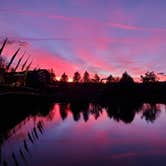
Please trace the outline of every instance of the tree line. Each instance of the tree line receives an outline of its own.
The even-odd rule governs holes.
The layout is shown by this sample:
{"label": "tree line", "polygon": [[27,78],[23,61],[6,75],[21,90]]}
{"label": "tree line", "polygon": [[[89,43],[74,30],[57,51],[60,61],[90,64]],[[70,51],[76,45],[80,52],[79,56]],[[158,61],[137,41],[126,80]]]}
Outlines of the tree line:
{"label": "tree line", "polygon": [[[130,83],[134,83],[134,81],[133,77],[126,72],[123,73],[121,77],[114,77],[111,73],[108,77],[102,78],[97,74],[97,73],[92,76],[87,72],[89,71],[85,71],[81,77],[81,74],[79,72],[75,72],[72,78],[72,81],[75,83],[119,83],[117,82],[124,83],[122,82]],[[147,72],[143,75],[140,76],[140,78],[141,82],[146,83],[151,82],[153,83],[158,81],[159,79],[155,73],[156,72],[150,71],[152,72]],[[68,82],[69,80],[69,76],[64,72],[61,76],[59,80],[61,82]],[[50,70],[50,73],[52,77],[53,80],[54,78],[57,82],[56,77],[54,73],[53,70]]]}

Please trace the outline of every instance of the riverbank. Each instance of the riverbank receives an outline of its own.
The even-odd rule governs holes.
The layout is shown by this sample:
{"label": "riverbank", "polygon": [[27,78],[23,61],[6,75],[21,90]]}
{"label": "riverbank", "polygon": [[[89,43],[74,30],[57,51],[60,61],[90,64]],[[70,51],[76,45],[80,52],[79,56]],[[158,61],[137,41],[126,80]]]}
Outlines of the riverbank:
{"label": "riverbank", "polygon": [[[103,100],[103,101],[136,100],[144,100],[142,101],[151,100],[157,100],[161,101],[166,102],[166,82],[144,83],[132,83],[128,84],[116,83],[107,84],[99,83],[65,83],[57,82],[57,83],[38,88],[24,87],[2,86],[0,86],[0,98],[11,98],[10,100],[14,100],[18,97],[23,98],[21,99],[32,98],[43,99],[44,101],[47,97],[48,100],[73,101],[98,101]],[[12,99],[12,97],[12,96],[15,97]]]}
{"label": "riverbank", "polygon": [[157,82],[155,83],[136,83],[128,84],[114,83],[110,84],[94,83],[65,83],[67,84],[58,83],[55,85],[48,88],[47,89],[47,94],[49,97],[57,100],[74,101],[104,101],[110,102],[113,101],[133,100],[146,101],[150,100],[166,102],[166,83],[164,82]]}

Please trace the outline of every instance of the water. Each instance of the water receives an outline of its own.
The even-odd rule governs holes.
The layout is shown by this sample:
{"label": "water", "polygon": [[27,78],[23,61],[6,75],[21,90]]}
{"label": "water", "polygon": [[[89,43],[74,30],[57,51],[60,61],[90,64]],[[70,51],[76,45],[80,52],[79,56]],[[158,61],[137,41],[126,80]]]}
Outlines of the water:
{"label": "water", "polygon": [[135,105],[113,105],[109,106],[107,105],[87,103],[81,104],[69,103],[61,104],[55,103],[48,114],[45,117],[39,114],[35,116],[29,115],[14,127],[8,131],[8,137],[5,138],[1,146],[1,164],[5,166],[5,162],[9,165],[50,166],[70,166],[74,165],[81,166],[89,166],[128,165],[126,166],[135,165],[166,165],[166,105],[162,104],[149,104],[147,103]]}

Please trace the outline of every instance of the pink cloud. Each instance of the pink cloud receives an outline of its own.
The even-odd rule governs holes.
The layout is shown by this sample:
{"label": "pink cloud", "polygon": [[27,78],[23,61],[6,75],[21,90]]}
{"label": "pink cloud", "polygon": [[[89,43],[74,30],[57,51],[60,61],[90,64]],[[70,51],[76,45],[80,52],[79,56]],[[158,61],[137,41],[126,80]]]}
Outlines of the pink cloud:
{"label": "pink cloud", "polygon": [[10,13],[10,12],[22,15],[32,16],[41,17],[45,17],[51,19],[56,19],[69,22],[79,22],[91,24],[95,24],[99,26],[110,26],[110,27],[122,29],[127,30],[147,31],[156,32],[166,32],[166,29],[164,28],[159,28],[155,27],[150,28],[146,28],[142,26],[131,25],[118,23],[109,21],[105,21],[103,22],[93,19],[82,18],[76,17],[65,16],[56,14],[45,13],[39,12],[30,11],[26,10],[12,9],[0,9],[0,12],[6,12]]}
{"label": "pink cloud", "polygon": [[91,53],[88,49],[78,48],[76,47],[74,51],[74,55],[75,54],[80,58],[86,62],[88,63],[86,65],[85,68],[86,71],[86,67],[91,66],[97,67],[102,69],[105,70],[111,71],[113,68],[113,66],[109,65],[105,62],[104,61],[102,58],[103,57],[95,57],[92,52]]}
{"label": "pink cloud", "polygon": [[33,65],[33,67],[39,66],[41,68],[52,69],[50,68],[54,69],[56,75],[59,76],[64,72],[65,72],[70,76],[72,76],[75,71],[76,71],[77,65],[75,64],[73,64],[63,58],[62,58],[57,54],[58,55],[49,52],[45,50],[39,49],[34,49],[30,51],[31,58],[32,56],[34,60]]}

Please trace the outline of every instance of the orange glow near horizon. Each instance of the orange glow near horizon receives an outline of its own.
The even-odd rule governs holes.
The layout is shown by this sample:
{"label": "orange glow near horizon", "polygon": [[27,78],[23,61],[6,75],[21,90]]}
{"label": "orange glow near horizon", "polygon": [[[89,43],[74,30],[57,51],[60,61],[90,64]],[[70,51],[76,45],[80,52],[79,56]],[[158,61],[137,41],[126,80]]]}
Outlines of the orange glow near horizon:
{"label": "orange glow near horizon", "polygon": [[[73,79],[70,77],[69,76],[68,82],[73,82]],[[58,81],[60,81],[61,77],[59,76],[57,76],[56,79]]]}
{"label": "orange glow near horizon", "polygon": [[70,78],[69,77],[68,82],[73,82],[73,80],[74,79]]}

